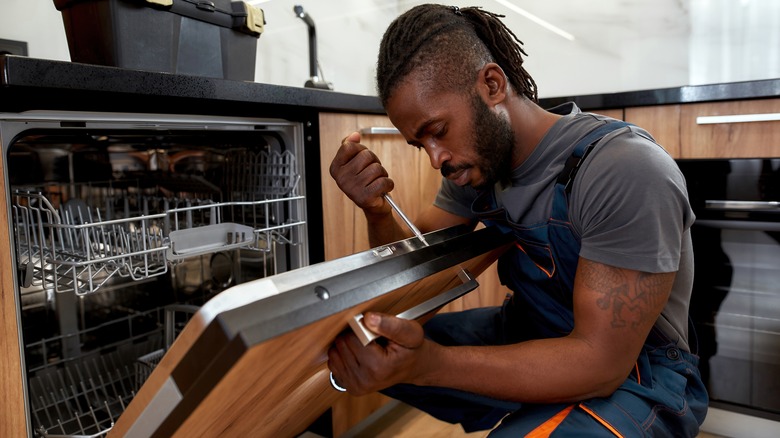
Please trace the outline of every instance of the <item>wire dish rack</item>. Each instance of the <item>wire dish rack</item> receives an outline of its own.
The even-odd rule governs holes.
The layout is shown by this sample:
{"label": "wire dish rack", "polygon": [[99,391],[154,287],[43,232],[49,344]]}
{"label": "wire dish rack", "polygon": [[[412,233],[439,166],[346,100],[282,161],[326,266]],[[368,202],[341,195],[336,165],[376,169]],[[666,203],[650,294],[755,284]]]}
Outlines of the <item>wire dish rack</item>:
{"label": "wire dish rack", "polygon": [[[131,314],[126,318],[114,321],[105,326],[88,329],[69,336],[87,337],[94,330],[120,330],[137,327],[128,334],[128,339],[111,346],[104,346],[108,351],[95,351],[64,361],[43,364],[32,371],[29,381],[30,404],[35,436],[45,438],[98,438],[106,435],[162,358],[177,336],[199,307],[190,305],[171,305],[147,311]],[[61,336],[37,342],[27,347],[47,350],[47,344],[56,344],[67,342]]]}
{"label": "wire dish rack", "polygon": [[110,280],[121,279],[130,282],[165,274],[171,264],[189,257],[237,248],[269,252],[275,242],[290,245],[300,244],[305,223],[305,197],[295,194],[300,177],[295,172],[295,156],[289,152],[242,152],[227,154],[230,164],[224,176],[224,200],[211,199],[216,193],[172,192],[163,186],[142,181],[134,185],[116,182],[17,188],[12,191],[12,211],[17,263],[22,287],[38,286],[58,293],[71,291],[82,296],[97,291]]}

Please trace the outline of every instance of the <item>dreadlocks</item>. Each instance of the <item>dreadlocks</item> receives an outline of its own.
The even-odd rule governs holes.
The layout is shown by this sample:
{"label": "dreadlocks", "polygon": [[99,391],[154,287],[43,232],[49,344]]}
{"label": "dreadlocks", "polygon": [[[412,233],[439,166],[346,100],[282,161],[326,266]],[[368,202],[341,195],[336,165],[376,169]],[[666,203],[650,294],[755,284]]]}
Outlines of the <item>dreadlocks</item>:
{"label": "dreadlocks", "polygon": [[385,104],[402,80],[413,71],[424,73],[418,77],[427,80],[430,84],[448,90],[463,88],[472,85],[479,70],[488,62],[495,62],[502,68],[515,91],[536,102],[538,98],[536,85],[533,79],[522,66],[526,54],[522,48],[522,43],[511,30],[499,19],[503,16],[474,7],[462,8],[430,4],[424,4],[411,9],[393,21],[384,34],[380,47],[377,65],[377,88],[381,102]]}

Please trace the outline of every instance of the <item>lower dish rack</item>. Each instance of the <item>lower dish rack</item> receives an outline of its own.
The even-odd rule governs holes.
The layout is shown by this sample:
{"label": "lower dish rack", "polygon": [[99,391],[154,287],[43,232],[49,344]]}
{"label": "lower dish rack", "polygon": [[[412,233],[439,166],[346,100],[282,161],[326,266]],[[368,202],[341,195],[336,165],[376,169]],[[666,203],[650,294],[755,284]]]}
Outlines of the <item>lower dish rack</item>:
{"label": "lower dish rack", "polygon": [[[41,365],[32,370],[29,382],[30,404],[35,436],[43,438],[94,438],[106,436],[122,413],[162,358],[178,334],[199,307],[191,305],[169,305],[164,307],[135,313],[123,319],[113,321],[106,326],[89,329],[70,335],[81,338],[88,337],[91,331],[144,326],[149,328],[130,332],[126,339],[108,348],[107,352],[95,351],[64,361]],[[27,347],[40,350],[57,349],[46,345],[67,342],[61,336],[36,342]]]}
{"label": "lower dish rack", "polygon": [[302,240],[304,197],[292,193],[271,199],[221,202],[199,198],[171,198],[134,193],[126,188],[102,187],[91,186],[88,190],[90,197],[64,197],[58,185],[35,189],[16,189],[12,194],[13,231],[15,235],[17,264],[22,287],[38,286],[56,292],[74,292],[80,296],[97,291],[111,279],[119,277],[129,281],[135,281],[167,273],[169,265],[186,258],[237,248],[270,251],[273,242],[295,245]]}

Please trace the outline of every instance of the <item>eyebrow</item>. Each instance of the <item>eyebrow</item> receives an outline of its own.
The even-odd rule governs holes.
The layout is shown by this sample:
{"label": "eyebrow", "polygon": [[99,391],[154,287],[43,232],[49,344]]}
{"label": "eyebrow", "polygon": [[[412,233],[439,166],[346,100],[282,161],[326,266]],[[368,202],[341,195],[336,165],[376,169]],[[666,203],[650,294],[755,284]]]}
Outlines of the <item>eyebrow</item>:
{"label": "eyebrow", "polygon": [[425,120],[420,126],[415,133],[415,139],[419,139],[423,136],[425,131],[428,127],[429,126],[437,120],[433,118],[429,119]]}

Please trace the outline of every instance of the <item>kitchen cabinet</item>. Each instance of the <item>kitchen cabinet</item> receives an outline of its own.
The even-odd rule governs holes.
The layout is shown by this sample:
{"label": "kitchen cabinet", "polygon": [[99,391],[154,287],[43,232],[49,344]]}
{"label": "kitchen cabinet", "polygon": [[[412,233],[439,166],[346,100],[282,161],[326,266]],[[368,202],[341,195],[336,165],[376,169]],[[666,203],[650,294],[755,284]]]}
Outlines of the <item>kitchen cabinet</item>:
{"label": "kitchen cabinet", "polygon": [[680,122],[680,105],[654,105],[656,106],[635,107],[606,109],[600,109],[588,111],[628,122],[643,128],[650,133],[661,146],[674,158],[680,158],[680,152],[679,130]]}
{"label": "kitchen cabinet", "polygon": [[780,144],[777,140],[777,133],[780,128],[780,99],[758,99],[718,102],[630,107],[625,109],[625,121],[644,127],[675,159],[728,158],[768,158],[780,156]]}
{"label": "kitchen cabinet", "polygon": [[591,112],[609,117],[619,120],[624,120],[624,109],[620,108],[616,108],[614,109],[604,109],[592,111],[587,112]]}
{"label": "kitchen cabinet", "polygon": [[[370,128],[393,128],[387,116],[375,115],[358,115],[325,113],[320,115],[321,161],[324,221],[325,247],[325,259],[331,259],[370,249],[367,232],[367,224],[362,210],[358,208],[343,194],[329,174],[329,166],[343,138],[355,131]],[[395,183],[395,187],[391,194],[394,200],[407,215],[413,219],[419,214],[423,205],[431,203],[439,187],[440,175],[435,169],[431,168],[426,153],[408,145],[400,134],[394,133],[384,134],[361,134],[362,143],[369,147],[378,157]]]}
{"label": "kitchen cabinet", "polygon": [[[10,250],[0,251],[0,388],[4,399],[0,406],[0,437],[20,437],[26,435],[25,408],[21,351],[17,314],[18,304],[16,298],[13,275],[15,267],[12,262]],[[0,227],[0,248],[11,248],[8,223],[4,218]],[[0,192],[5,193],[6,189],[4,171],[0,165]],[[4,195],[0,199],[0,211],[8,211],[7,199]]]}
{"label": "kitchen cabinet", "polygon": [[[366,131],[370,128],[394,128],[388,118],[383,115],[321,113],[319,118],[323,208],[323,224],[326,261],[369,249],[366,220],[363,213],[338,187],[329,174],[329,166],[343,138],[355,131]],[[396,184],[391,196],[409,218],[414,220],[424,207],[431,204],[439,188],[441,176],[439,172],[431,167],[428,155],[423,151],[409,146],[401,135],[396,133],[371,134],[363,133],[360,140],[377,155]],[[333,406],[333,436],[340,436],[387,402],[388,398],[379,394],[357,397],[344,394]],[[478,277],[480,288],[446,306],[442,311],[453,311],[500,304],[505,298],[506,290],[500,285],[494,265]]]}
{"label": "kitchen cabinet", "polygon": [[[680,138],[681,158],[767,158],[780,156],[780,143],[778,133],[780,129],[780,98],[772,99],[742,100],[725,102],[707,103],[697,103],[681,105],[680,118]],[[774,120],[759,121],[769,115],[774,114]]]}
{"label": "kitchen cabinet", "polygon": [[644,129],[653,136],[657,143],[661,145],[673,158],[680,158],[680,109],[681,105],[655,105],[657,106],[634,107],[625,108],[625,121],[638,126]]}

